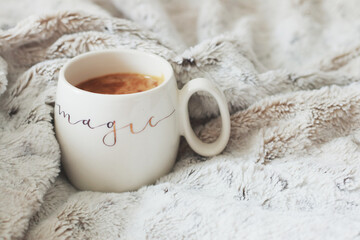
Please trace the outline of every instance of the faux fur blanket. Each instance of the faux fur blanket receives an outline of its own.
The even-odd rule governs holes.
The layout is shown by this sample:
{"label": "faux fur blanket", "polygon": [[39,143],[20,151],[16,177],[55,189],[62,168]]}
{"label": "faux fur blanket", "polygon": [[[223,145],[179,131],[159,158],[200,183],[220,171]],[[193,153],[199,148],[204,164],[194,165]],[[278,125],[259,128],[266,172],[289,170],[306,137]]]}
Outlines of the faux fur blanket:
{"label": "faux fur blanket", "polygon": [[[358,0],[337,1],[283,0],[266,1],[234,0],[158,0],[59,1],[31,0],[12,1],[0,0],[0,239],[292,239],[360,239],[360,4]],[[172,63],[180,87],[193,78],[204,77],[216,83],[224,92],[228,101],[232,127],[230,142],[223,153],[211,158],[203,158],[191,151],[184,141],[181,146],[176,165],[171,173],[161,178],[153,185],[143,187],[137,191],[117,194],[77,191],[61,172],[60,151],[54,133],[52,118],[58,73],[65,62],[81,53],[106,48],[132,48],[158,54]],[[219,132],[220,124],[216,104],[207,95],[197,94],[190,103],[190,114],[197,124],[196,131],[204,141],[213,141]]]}

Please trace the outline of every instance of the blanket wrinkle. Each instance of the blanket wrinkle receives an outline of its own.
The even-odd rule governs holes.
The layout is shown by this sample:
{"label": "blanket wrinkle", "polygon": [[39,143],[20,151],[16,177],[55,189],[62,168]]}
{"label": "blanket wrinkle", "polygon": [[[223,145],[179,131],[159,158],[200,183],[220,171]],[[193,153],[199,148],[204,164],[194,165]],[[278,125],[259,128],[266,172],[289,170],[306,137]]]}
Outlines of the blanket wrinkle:
{"label": "blanket wrinkle", "polygon": [[[164,8],[160,2],[156,0],[142,1],[140,5],[138,1],[115,0],[111,2],[117,7],[117,8],[125,17],[134,21],[138,23],[142,23],[141,25],[147,29],[158,34],[161,38],[167,42],[172,43],[172,48],[177,52],[182,50],[186,48],[186,46],[176,30],[175,26],[171,24],[169,17]],[[128,9],[132,9],[132,11],[128,11]]]}
{"label": "blanket wrinkle", "polygon": [[0,95],[5,92],[7,86],[7,82],[8,82],[6,77],[7,73],[7,65],[6,61],[2,58],[0,56]]}
{"label": "blanket wrinkle", "polygon": [[[360,21],[359,16],[360,6],[356,0],[342,1],[319,1],[277,0],[273,2],[257,1],[213,0],[185,1],[167,0],[87,0],[69,1],[21,0],[14,2],[0,0],[0,26],[4,26],[0,32],[0,239],[272,239],[355,239],[359,237],[360,221],[360,162],[360,80]],[[155,184],[143,187],[134,192],[110,193],[79,191],[70,184],[61,168],[61,153],[53,130],[53,109],[59,70],[70,58],[89,51],[121,48],[136,49],[160,55],[171,63],[180,89],[193,78],[205,77],[224,91],[231,115],[231,137],[226,149],[217,156],[206,158],[196,154],[182,140],[177,161],[171,172],[157,180]],[[196,122],[195,131],[202,141],[211,142],[217,138],[221,125],[216,104],[210,96],[200,92],[192,97],[189,104],[190,117]],[[21,3],[27,6],[20,10],[16,5]],[[37,9],[43,3],[45,12]]]}

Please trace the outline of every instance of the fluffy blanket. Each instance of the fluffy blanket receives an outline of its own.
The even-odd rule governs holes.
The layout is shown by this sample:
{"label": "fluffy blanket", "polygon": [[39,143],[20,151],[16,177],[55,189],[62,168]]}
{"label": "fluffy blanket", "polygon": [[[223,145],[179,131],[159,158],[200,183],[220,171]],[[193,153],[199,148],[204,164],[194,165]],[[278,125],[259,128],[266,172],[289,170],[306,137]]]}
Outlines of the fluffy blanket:
{"label": "fluffy blanket", "polygon": [[[292,239],[360,239],[360,65],[360,4],[358,0],[328,0],[324,1],[296,0],[255,1],[247,0],[157,0],[59,1],[31,0],[12,1],[0,0],[0,239]],[[61,154],[54,132],[52,119],[58,72],[65,62],[81,53],[106,48],[131,48],[155,53],[167,59],[173,66],[180,88],[193,78],[204,77],[214,82],[224,91],[228,101],[232,127],[230,142],[223,153],[211,158],[203,158],[194,153],[183,140],[174,170],[150,186],[145,186],[137,191],[122,193],[106,193],[77,191],[67,180],[61,170]],[[193,97],[190,104],[190,114],[194,122],[197,134],[205,141],[214,141],[219,131],[218,109],[212,98],[200,93]]]}

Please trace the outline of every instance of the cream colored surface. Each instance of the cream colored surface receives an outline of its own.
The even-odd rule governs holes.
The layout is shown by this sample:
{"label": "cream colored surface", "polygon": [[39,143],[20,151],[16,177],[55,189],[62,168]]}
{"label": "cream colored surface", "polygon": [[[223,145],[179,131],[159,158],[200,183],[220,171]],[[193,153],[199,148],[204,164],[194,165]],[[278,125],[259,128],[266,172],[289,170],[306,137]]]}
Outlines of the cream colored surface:
{"label": "cream colored surface", "polygon": [[[360,149],[360,85],[360,8],[358,0],[337,0],[319,1],[289,0],[262,1],[244,0],[157,1],[153,0],[73,1],[2,1],[0,9],[0,93],[0,237],[8,239],[143,239],[358,239],[360,226]],[[70,58],[85,52],[107,48],[134,48],[160,55],[172,64],[180,88],[192,78],[208,78],[224,91],[231,113],[231,138],[224,153],[216,157],[204,158],[191,151],[185,143],[181,144],[174,170],[154,184],[133,192],[114,194],[76,191],[60,172],[60,151],[53,133],[52,117],[55,92],[59,70]],[[214,99],[200,93],[190,100],[190,115],[198,124],[196,130],[204,142],[213,140],[219,130],[219,119],[206,120],[219,115]],[[22,19],[32,14],[51,11],[52,15],[28,18],[15,26]],[[70,11],[56,13],[57,9]],[[123,17],[127,20],[112,17]]]}

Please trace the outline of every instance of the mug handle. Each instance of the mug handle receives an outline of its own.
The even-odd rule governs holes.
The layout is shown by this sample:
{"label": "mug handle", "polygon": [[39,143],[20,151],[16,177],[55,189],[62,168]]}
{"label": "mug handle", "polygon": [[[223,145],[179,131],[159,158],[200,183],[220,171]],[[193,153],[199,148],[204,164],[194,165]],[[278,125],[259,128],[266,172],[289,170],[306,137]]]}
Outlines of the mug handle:
{"label": "mug handle", "polygon": [[[203,156],[213,156],[220,153],[226,146],[228,142],[230,135],[230,116],[227,105],[227,102],[223,93],[211,82],[206,79],[202,78],[197,78],[190,81],[180,90],[179,97],[179,116],[181,120],[182,128],[182,134],[186,139],[191,148],[197,153]],[[211,143],[205,143],[200,140],[195,134],[191,126],[189,118],[188,107],[188,102],[191,96],[198,91],[205,91],[211,94],[215,99],[219,107],[222,121],[222,127],[220,135],[215,142]]]}

